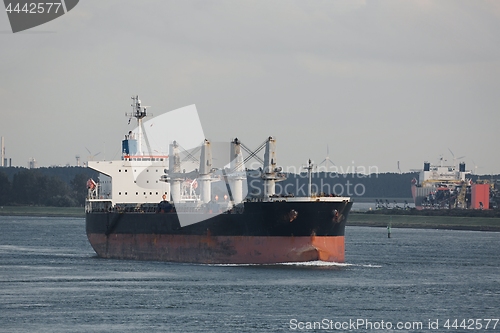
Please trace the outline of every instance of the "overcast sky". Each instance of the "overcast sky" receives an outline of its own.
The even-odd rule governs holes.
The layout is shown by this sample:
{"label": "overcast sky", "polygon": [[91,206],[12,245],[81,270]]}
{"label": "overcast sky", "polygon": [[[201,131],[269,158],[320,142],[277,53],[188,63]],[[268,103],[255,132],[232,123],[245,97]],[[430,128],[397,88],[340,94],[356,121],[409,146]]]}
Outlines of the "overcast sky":
{"label": "overcast sky", "polygon": [[228,141],[236,136],[253,149],[271,135],[276,136],[278,165],[300,167],[309,157],[319,164],[325,157],[328,144],[331,160],[339,167],[376,166],[380,172],[396,172],[398,160],[403,172],[422,167],[424,161],[438,162],[440,155],[452,162],[451,151],[479,173],[500,173],[499,141],[500,135],[500,1],[360,1],[292,0],[164,1],[84,0],[66,15],[38,27],[13,35],[6,13],[0,14],[0,89],[1,107],[0,135],[5,138],[6,154],[14,166],[26,166],[32,156],[39,166],[75,164],[75,155],[80,155],[84,163],[89,157],[88,149],[99,158],[119,159],[121,139],[128,129],[124,112],[131,112],[130,97],[137,93],[153,114],[159,114],[195,103],[205,135],[213,141]]}

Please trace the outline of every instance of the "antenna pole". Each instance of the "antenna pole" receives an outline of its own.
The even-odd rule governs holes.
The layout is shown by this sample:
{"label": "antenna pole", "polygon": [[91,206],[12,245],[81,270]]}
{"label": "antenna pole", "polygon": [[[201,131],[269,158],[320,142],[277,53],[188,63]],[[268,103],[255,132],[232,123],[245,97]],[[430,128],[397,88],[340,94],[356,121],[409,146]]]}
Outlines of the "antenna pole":
{"label": "antenna pole", "polygon": [[306,169],[308,173],[308,197],[311,197],[312,195],[312,173],[313,165],[311,159],[309,159],[308,162],[308,166],[304,167],[304,169]]}
{"label": "antenna pole", "polygon": [[134,117],[137,119],[138,132],[138,139],[137,137],[138,145],[138,154],[141,155],[143,154],[142,149],[142,140],[143,132],[142,119],[147,116],[147,112],[146,107],[141,107],[141,102],[138,95],[130,97],[133,101],[134,102],[130,105],[133,107],[133,111],[131,115],[129,116]]}

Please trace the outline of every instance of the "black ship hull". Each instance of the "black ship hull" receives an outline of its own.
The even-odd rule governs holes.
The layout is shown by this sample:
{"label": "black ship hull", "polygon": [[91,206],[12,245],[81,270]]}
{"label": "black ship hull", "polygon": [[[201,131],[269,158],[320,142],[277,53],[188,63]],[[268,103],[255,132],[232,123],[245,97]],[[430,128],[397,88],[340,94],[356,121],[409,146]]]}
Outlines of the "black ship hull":
{"label": "black ship hull", "polygon": [[98,255],[105,258],[148,260],[207,263],[271,263],[318,260],[340,262],[344,262],[344,233],[347,217],[353,202],[345,201],[306,201],[284,202],[245,202],[240,213],[205,214],[203,221],[182,227],[178,214],[193,215],[198,213],[177,213],[101,211],[88,212],[86,216],[86,230],[89,241]]}

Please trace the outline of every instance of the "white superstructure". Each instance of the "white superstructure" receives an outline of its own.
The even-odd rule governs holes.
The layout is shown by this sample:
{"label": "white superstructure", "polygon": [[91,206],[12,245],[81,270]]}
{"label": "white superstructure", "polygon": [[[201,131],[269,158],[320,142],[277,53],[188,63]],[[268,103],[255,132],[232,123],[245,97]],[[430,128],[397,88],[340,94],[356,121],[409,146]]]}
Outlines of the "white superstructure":
{"label": "white superstructure", "polygon": [[428,162],[424,162],[424,169],[420,171],[419,180],[419,184],[424,187],[435,185],[433,184],[444,183],[460,184],[466,181],[466,176],[465,163],[460,163],[458,169],[454,166],[445,166],[441,160],[440,165],[432,165]]}
{"label": "white superstructure", "polygon": [[162,175],[168,167],[168,155],[155,155],[151,154],[149,147],[144,152],[143,145],[143,140],[148,147],[147,137],[142,123],[143,118],[147,117],[147,107],[142,107],[138,96],[132,97],[133,103],[133,111],[129,116],[137,119],[138,135],[130,132],[125,136],[125,140],[122,141],[122,156],[121,160],[108,161],[88,161],[88,167],[100,173],[98,183],[94,185],[89,186],[89,200],[94,201],[105,201],[110,202],[111,206],[118,204],[132,204],[155,203],[159,202],[164,194],[169,194],[170,190],[170,184],[159,181]]}

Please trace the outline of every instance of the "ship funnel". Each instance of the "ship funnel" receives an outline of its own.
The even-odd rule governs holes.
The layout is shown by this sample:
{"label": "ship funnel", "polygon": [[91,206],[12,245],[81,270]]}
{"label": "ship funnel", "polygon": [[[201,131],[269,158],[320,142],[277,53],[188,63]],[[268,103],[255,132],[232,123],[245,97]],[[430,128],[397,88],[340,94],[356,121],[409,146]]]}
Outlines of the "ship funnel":
{"label": "ship funnel", "polygon": [[126,135],[124,140],[122,140],[122,158],[127,156],[136,155],[138,150],[137,147],[137,141],[132,131],[128,131],[130,132]]}

